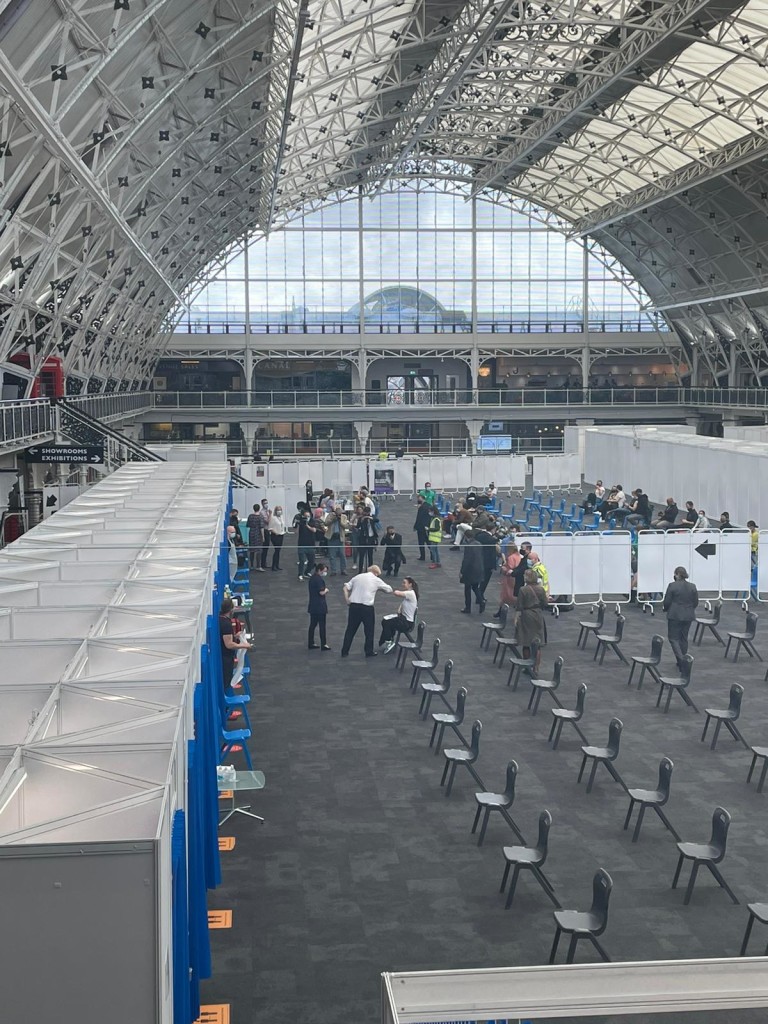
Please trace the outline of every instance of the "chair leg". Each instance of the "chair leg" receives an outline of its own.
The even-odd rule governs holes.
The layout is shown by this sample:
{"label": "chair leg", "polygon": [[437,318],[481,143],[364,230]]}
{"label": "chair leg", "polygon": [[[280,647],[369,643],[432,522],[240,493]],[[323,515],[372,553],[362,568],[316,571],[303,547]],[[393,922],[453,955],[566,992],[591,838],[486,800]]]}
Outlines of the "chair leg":
{"label": "chair leg", "polygon": [[683,855],[680,853],[677,866],[673,880],[671,888],[675,889],[678,883],[684,859]]}
{"label": "chair leg", "polygon": [[499,891],[501,894],[505,890],[511,867],[511,862],[507,861],[505,864],[505,866]]}
{"label": "chair leg", "polygon": [[705,739],[707,734],[711,716],[707,713],[706,719],[703,730],[700,740],[702,743]]}
{"label": "chair leg", "polygon": [[478,840],[478,846],[482,846],[483,844],[491,812],[491,807],[486,807]]}
{"label": "chair leg", "polygon": [[532,683],[531,693],[529,699],[527,706],[527,710],[531,710],[538,688]]}
{"label": "chair leg", "polygon": [[659,688],[659,692],[657,698],[656,705],[657,709],[660,705],[660,703],[665,686],[665,684],[661,683]]}
{"label": "chair leg", "polygon": [[749,747],[740,731],[733,721],[725,720],[724,724],[732,736],[734,740],[743,744],[746,749],[749,749]]}
{"label": "chair leg", "polygon": [[451,763],[451,768],[448,780],[448,783],[445,795],[446,797],[450,797],[455,776],[457,767],[457,763],[455,761]]}
{"label": "chair leg", "polygon": [[641,803],[640,809],[633,834],[632,841],[633,843],[637,842],[639,835],[645,811],[646,805]]}
{"label": "chair leg", "polygon": [[700,645],[703,632],[703,628],[700,623],[696,623],[692,639],[692,645]]}
{"label": "chair leg", "polygon": [[427,691],[422,691],[422,695],[420,704],[419,709],[419,715],[426,718],[426,715],[422,715],[427,698]]}
{"label": "chair leg", "polygon": [[617,643],[611,643],[611,647],[618,657],[623,664],[628,665],[627,660]]}
{"label": "chair leg", "polygon": [[578,939],[576,933],[573,933],[570,940],[566,959],[566,963],[571,965],[574,961],[575,951]]}
{"label": "chair leg", "polygon": [[724,656],[727,659],[729,652],[732,638],[729,635],[728,640],[728,641],[725,647]]}
{"label": "chair leg", "polygon": [[633,660],[631,665],[631,669],[629,677],[627,683],[628,686],[631,686],[636,666],[636,662]]}
{"label": "chair leg", "polygon": [[430,748],[433,746],[438,728],[438,722],[434,721],[433,727],[429,743]]}
{"label": "chair leg", "polygon": [[513,872],[509,890],[505,904],[505,909],[509,909],[513,901],[520,870],[520,865],[516,864]]}
{"label": "chair leg", "polygon": [[599,763],[597,758],[594,758],[592,768],[588,782],[586,790],[587,794],[591,793],[593,786],[598,764]]}
{"label": "chair leg", "polygon": [[440,785],[442,786],[444,785],[450,768],[452,763],[447,758],[446,760],[444,770],[441,779]]}
{"label": "chair leg", "polygon": [[531,865],[532,872],[546,894],[552,901],[555,906],[560,909],[561,905],[555,894],[554,887],[544,873],[536,865]]}
{"label": "chair leg", "polygon": [[685,896],[684,901],[684,905],[688,905],[690,901],[694,888],[699,866],[699,861],[694,860]]}
{"label": "chair leg", "polygon": [[599,665],[602,666],[603,664],[606,651],[607,652],[608,644],[604,642],[600,644],[601,649],[599,661]]}
{"label": "chair leg", "polygon": [[552,741],[558,721],[557,717],[553,716],[552,721],[550,732],[548,738],[548,742]]}
{"label": "chair leg", "polygon": [[634,799],[630,797],[630,801],[627,813],[625,819],[623,827],[624,830],[627,830],[630,822],[635,803]]}
{"label": "chair leg", "polygon": [[577,779],[577,784],[581,782],[583,774],[587,761],[587,756],[588,755],[584,754],[582,760],[581,765]]}
{"label": "chair leg", "polygon": [[668,713],[671,701],[673,691],[674,687],[668,686],[668,694],[664,709],[664,714]]}
{"label": "chair leg", "polygon": [[739,954],[740,957],[745,957],[748,944],[755,919],[753,915],[750,913],[748,921]]}
{"label": "chair leg", "polygon": [[715,751],[717,741],[722,723],[722,719],[718,719],[715,727],[710,748],[711,750]]}
{"label": "chair leg", "polygon": [[[558,746],[561,737],[563,725],[563,719],[557,719],[556,721],[557,723],[554,737],[553,746],[553,750],[556,750]],[[768,760],[766,763],[768,764]]]}
{"label": "chair leg", "polygon": [[604,962],[611,962],[610,958],[601,944],[595,936],[591,935],[589,937],[592,943],[597,950]]}
{"label": "chair leg", "polygon": [[720,886],[720,887],[724,889],[734,904],[738,905],[739,901],[725,880],[718,868],[715,864],[707,863],[706,865]]}
{"label": "chair leg", "polygon": [[559,925],[557,925],[555,934],[549,957],[549,962],[550,964],[554,963],[557,951],[560,938],[562,931]]}
{"label": "chair leg", "polygon": [[697,713],[699,713],[698,709],[694,702],[687,692],[686,688],[681,688],[679,691],[682,698],[685,703]]}
{"label": "chair leg", "polygon": [[471,834],[475,834],[483,808],[482,805],[478,804],[476,813],[471,830]]}
{"label": "chair leg", "polygon": [[763,767],[758,784],[757,789],[757,793],[761,793],[768,773],[768,757],[764,761]]}
{"label": "chair leg", "polygon": [[661,820],[676,842],[681,842],[680,837],[675,829],[660,807],[652,805],[654,810]]}
{"label": "chair leg", "polygon": [[762,662],[763,660],[761,656],[751,641],[745,641],[744,644],[745,648],[751,656],[755,657],[758,661]]}
{"label": "chair leg", "polygon": [[721,645],[725,646],[724,641],[713,624],[709,628],[717,641]]}

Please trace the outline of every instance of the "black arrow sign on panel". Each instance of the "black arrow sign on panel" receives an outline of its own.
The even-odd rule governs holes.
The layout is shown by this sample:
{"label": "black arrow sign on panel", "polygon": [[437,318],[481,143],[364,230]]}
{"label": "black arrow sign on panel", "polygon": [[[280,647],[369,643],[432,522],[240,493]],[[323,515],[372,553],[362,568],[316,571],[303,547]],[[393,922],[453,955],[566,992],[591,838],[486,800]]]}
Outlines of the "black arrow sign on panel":
{"label": "black arrow sign on panel", "polygon": [[706,559],[716,554],[717,548],[716,544],[705,542],[696,547],[695,551],[700,555]]}

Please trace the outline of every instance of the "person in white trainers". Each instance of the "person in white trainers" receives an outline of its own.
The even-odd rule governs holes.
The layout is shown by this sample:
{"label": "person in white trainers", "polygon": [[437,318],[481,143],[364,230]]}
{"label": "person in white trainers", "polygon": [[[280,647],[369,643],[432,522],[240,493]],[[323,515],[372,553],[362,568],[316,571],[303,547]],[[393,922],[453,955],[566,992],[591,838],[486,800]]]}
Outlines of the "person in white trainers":
{"label": "person in white trainers", "polygon": [[410,575],[403,578],[403,590],[394,590],[394,595],[403,599],[396,613],[384,616],[381,622],[381,634],[378,647],[383,648],[382,653],[387,654],[395,647],[397,634],[409,632],[414,627],[418,610],[418,604],[419,590],[416,582]]}

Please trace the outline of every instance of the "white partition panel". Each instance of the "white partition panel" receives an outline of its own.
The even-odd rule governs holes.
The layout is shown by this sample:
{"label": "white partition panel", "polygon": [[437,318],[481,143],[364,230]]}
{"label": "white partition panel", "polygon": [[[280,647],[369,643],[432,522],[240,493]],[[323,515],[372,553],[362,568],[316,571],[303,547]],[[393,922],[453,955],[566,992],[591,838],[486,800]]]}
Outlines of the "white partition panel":
{"label": "white partition panel", "polygon": [[703,593],[716,595],[726,599],[739,599],[749,593],[751,576],[750,537],[747,531],[724,533],[718,531],[688,532],[651,532],[641,531],[638,540],[638,592],[644,594],[662,594],[673,578],[674,569],[680,565],[688,571],[690,580]]}
{"label": "white partition panel", "polygon": [[[758,553],[757,594],[758,601],[768,601],[768,530],[760,530],[759,536]],[[2,592],[0,592],[0,604],[2,604]]]}
{"label": "white partition panel", "polygon": [[581,482],[580,467],[580,460],[578,454],[571,453],[562,455],[533,455],[533,486],[537,488],[558,488],[579,486]]}
{"label": "white partition panel", "polygon": [[414,467],[418,468],[418,460],[410,458],[403,458],[394,460],[388,464],[388,468],[394,468],[394,481],[395,491],[399,493],[409,494],[413,494],[414,474]]}
{"label": "white partition panel", "polygon": [[631,536],[629,532],[614,532],[609,534],[589,533],[575,534],[554,532],[541,534],[518,535],[518,543],[528,539],[546,568],[549,576],[550,594],[554,597],[572,599],[577,603],[586,603],[599,599],[618,601],[628,601],[631,595]]}

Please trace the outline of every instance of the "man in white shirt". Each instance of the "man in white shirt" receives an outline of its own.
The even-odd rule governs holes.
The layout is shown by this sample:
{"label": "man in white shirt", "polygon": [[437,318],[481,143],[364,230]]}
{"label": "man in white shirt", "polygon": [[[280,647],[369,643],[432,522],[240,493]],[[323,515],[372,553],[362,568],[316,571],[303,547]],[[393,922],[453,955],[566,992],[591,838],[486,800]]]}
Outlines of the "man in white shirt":
{"label": "man in white shirt", "polygon": [[341,649],[341,657],[347,657],[354,637],[360,625],[363,624],[365,639],[365,657],[375,657],[378,652],[374,650],[375,613],[374,606],[377,591],[392,593],[392,587],[380,579],[381,570],[378,565],[371,565],[367,572],[359,574],[344,584],[343,588],[344,598],[348,605],[348,621]]}

